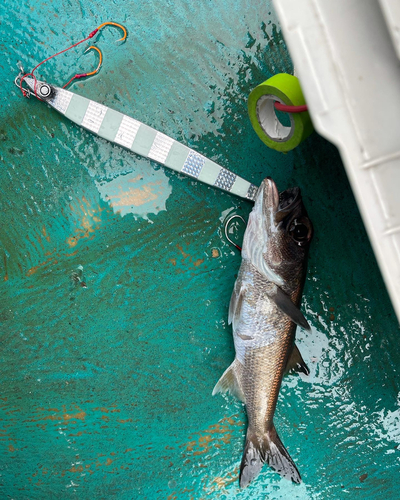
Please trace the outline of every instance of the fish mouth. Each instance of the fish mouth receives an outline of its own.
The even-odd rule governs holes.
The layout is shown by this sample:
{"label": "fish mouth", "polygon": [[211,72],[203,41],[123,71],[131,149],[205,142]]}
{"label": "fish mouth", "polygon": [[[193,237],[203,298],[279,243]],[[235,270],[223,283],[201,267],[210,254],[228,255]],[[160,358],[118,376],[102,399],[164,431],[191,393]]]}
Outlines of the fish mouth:
{"label": "fish mouth", "polygon": [[261,198],[262,203],[264,212],[272,212],[272,215],[276,213],[279,207],[279,192],[275,183],[270,177],[266,177],[262,182],[261,186],[260,186],[257,198]]}
{"label": "fish mouth", "polygon": [[270,177],[266,177],[263,181],[260,187],[259,192],[257,197],[263,208],[264,216],[269,216],[273,221],[275,226],[277,225],[290,214],[294,212],[297,212],[302,202],[301,192],[299,187],[289,188],[279,193],[278,189],[274,181]]}

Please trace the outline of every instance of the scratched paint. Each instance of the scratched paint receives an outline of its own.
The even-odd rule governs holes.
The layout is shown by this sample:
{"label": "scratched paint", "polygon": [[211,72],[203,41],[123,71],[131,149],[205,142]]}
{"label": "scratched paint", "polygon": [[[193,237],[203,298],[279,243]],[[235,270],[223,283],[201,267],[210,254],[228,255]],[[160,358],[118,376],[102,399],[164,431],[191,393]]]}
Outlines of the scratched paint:
{"label": "scratched paint", "polygon": [[[170,499],[385,499],[398,497],[400,394],[397,372],[400,361],[399,329],[336,149],[316,134],[286,156],[266,148],[256,136],[247,117],[246,98],[254,86],[280,71],[291,71],[292,65],[269,1],[261,5],[245,0],[142,2],[132,0],[15,2],[5,0],[2,11],[0,71],[3,84],[3,99],[0,103],[0,325],[2,385],[0,395],[0,497],[21,500],[61,498]],[[256,184],[270,174],[281,189],[299,184],[315,230],[302,306],[313,330],[298,332],[298,344],[311,370],[310,377],[290,376],[283,383],[275,419],[280,434],[303,477],[302,485],[292,485],[266,468],[254,484],[240,492],[237,479],[246,425],[243,405],[229,396],[211,397],[212,388],[235,354],[227,314],[230,295],[241,257],[223,238],[223,223],[232,213],[247,217],[252,205],[166,170],[77,128],[41,103],[22,99],[12,84],[18,59],[28,68],[84,36],[108,19],[125,23],[130,33],[125,45],[113,44],[117,32],[107,27],[96,40],[105,57],[100,75],[72,86],[74,91],[121,111],[181,141]],[[94,54],[81,57],[84,47],[47,63],[38,75],[61,86],[76,72],[87,71]],[[240,244],[243,228],[237,219],[229,235]]]}

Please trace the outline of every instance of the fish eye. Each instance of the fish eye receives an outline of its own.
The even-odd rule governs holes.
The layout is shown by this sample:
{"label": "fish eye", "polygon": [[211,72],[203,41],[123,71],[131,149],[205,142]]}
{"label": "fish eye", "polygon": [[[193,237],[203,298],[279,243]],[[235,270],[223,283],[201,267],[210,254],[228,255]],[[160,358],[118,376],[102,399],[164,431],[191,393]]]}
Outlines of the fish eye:
{"label": "fish eye", "polygon": [[309,227],[305,224],[303,222],[299,221],[296,219],[294,219],[291,224],[288,232],[295,242],[300,246],[304,245],[309,239]]}

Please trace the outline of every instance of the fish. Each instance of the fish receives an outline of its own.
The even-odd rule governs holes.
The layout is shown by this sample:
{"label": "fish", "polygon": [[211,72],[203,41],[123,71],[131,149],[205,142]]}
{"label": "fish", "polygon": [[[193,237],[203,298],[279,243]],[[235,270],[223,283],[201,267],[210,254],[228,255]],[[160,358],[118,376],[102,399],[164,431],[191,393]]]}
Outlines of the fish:
{"label": "fish", "polygon": [[310,327],[299,307],[306,275],[308,251],[313,234],[313,227],[303,203],[300,189],[296,187],[279,192],[274,181],[268,176],[261,184],[257,192],[254,206],[250,214],[243,240],[242,260],[229,305],[228,322],[232,327],[235,350],[235,359],[216,384],[212,394],[230,392],[245,404],[248,420],[245,445],[240,467],[239,484],[241,488],[247,487],[259,474],[265,462],[282,476],[296,483],[301,483],[301,476],[294,462],[278,436],[273,419],[283,376],[294,371],[309,375],[309,370],[295,343],[295,333],[297,325],[309,331]]}

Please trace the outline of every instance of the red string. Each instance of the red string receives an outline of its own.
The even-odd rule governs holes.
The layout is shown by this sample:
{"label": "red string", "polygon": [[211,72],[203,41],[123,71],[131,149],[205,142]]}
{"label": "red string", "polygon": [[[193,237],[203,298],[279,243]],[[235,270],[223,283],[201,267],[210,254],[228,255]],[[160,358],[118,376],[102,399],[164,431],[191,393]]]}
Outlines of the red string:
{"label": "red string", "polygon": [[[27,93],[22,87],[23,80],[27,77],[31,75],[34,80],[34,92],[36,97],[40,100],[37,94],[37,80],[34,74],[37,68],[49,60],[71,49],[93,37],[98,31],[97,27],[95,30],[90,33],[87,37],[65,49],[49,57],[38,64],[31,72],[26,74],[21,78],[20,83],[20,88],[24,97],[26,97]],[[73,77],[74,78],[78,76]]]}
{"label": "red string", "polygon": [[79,79],[88,76],[88,74],[86,73],[82,74],[77,74],[72,77],[62,88],[66,88],[74,79]]}
{"label": "red string", "polygon": [[285,112],[290,113],[298,113],[308,111],[308,109],[307,105],[293,106],[283,104],[279,102],[275,102],[275,108],[276,110]]}

